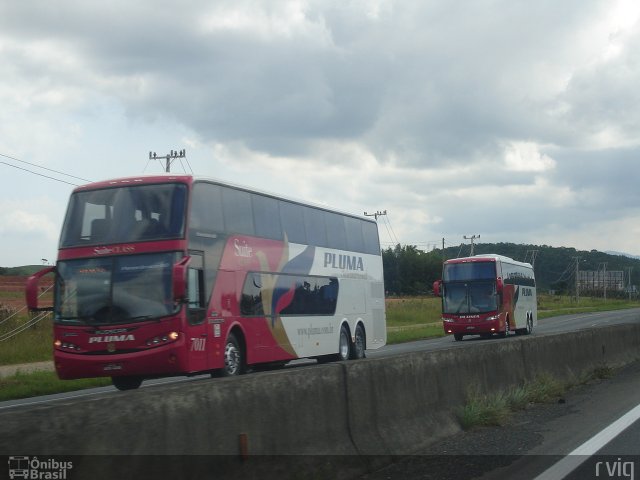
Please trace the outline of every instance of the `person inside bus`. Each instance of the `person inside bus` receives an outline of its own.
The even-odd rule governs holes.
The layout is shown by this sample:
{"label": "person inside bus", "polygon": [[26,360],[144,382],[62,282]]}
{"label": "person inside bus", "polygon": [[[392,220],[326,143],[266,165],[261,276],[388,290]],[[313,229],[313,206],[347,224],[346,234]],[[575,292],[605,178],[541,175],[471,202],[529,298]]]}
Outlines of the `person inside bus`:
{"label": "person inside bus", "polygon": [[470,295],[471,299],[470,306],[470,312],[476,313],[481,312],[487,312],[495,309],[495,297],[492,285],[488,284],[482,284],[476,285],[470,288]]}

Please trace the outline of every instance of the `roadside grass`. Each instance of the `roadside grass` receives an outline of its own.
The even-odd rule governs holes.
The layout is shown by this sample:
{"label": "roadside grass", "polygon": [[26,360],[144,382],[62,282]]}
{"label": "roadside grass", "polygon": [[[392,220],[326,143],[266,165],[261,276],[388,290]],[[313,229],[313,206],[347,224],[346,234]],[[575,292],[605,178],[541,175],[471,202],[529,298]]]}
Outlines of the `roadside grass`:
{"label": "roadside grass", "polygon": [[536,404],[552,403],[560,401],[565,393],[575,386],[609,378],[614,375],[615,370],[609,366],[603,365],[583,373],[577,381],[561,381],[549,374],[541,374],[532,381],[520,386],[511,388],[507,390],[493,394],[481,394],[472,388],[467,395],[467,402],[455,411],[461,426],[464,430],[480,427],[499,426],[505,425],[516,411],[526,409],[529,405]]}
{"label": "roadside grass", "polygon": [[26,373],[19,371],[15,375],[7,377],[0,378],[0,401],[31,397],[78,390],[103,386],[107,386],[111,384],[110,378],[97,378],[73,380],[59,380],[55,372],[50,372],[46,371]]}
{"label": "roadside grass", "polygon": [[433,324],[417,325],[403,328],[396,330],[387,328],[387,344],[391,344],[404,343],[421,339],[440,337],[444,335],[441,323]]}
{"label": "roadside grass", "polygon": [[469,391],[466,404],[455,411],[461,426],[465,430],[478,427],[497,426],[505,425],[509,420],[514,412],[524,409],[530,404],[541,403],[550,403],[559,399],[572,384],[564,383],[547,374],[536,377],[533,381],[526,383],[522,386],[516,387],[494,394],[483,395],[474,390]]}
{"label": "roadside grass", "polygon": [[618,299],[606,299],[599,297],[580,297],[577,302],[575,297],[563,296],[558,296],[543,294],[538,294],[538,318],[540,319],[569,314],[585,313],[617,310],[640,307],[640,301],[636,300]]}
{"label": "roadside grass", "polygon": [[418,297],[414,298],[391,298],[386,300],[386,305],[387,327],[398,327],[440,322],[441,316],[441,305],[440,298],[436,297]]}
{"label": "roadside grass", "polygon": [[418,339],[437,337],[444,335],[441,320],[441,306],[440,299],[435,297],[419,297],[415,298],[399,298],[387,299],[386,304],[387,332],[387,344],[402,343]]}
{"label": "roadside grass", "polygon": [[53,340],[51,314],[47,315],[40,321],[31,326],[27,326],[32,318],[29,314],[21,313],[7,319],[0,318],[0,354],[0,365],[5,365],[36,362],[50,360],[52,356],[52,346]]}

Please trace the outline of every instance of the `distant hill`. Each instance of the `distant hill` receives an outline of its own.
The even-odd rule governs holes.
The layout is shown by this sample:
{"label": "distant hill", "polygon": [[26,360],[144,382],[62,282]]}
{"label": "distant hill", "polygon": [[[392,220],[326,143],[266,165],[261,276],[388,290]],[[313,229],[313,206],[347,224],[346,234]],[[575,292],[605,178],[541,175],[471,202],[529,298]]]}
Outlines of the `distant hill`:
{"label": "distant hill", "polygon": [[603,253],[611,254],[609,255],[623,256],[634,259],[636,259],[640,260],[640,256],[633,255],[621,252],[611,251],[606,251]]}

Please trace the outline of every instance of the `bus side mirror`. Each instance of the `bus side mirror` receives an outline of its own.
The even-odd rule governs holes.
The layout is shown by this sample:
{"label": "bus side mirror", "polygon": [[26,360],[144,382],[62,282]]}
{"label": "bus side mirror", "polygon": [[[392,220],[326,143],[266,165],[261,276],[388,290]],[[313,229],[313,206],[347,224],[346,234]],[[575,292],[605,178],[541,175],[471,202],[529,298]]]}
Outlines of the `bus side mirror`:
{"label": "bus side mirror", "polygon": [[173,266],[173,293],[174,301],[181,302],[185,300],[187,289],[187,272],[188,266],[191,260],[191,256],[186,256]]}
{"label": "bus side mirror", "polygon": [[502,294],[504,285],[503,283],[503,279],[500,277],[498,277],[496,281],[496,290],[498,294]]}
{"label": "bus side mirror", "polygon": [[27,279],[25,292],[27,308],[31,311],[52,311],[53,307],[38,308],[38,300],[39,282],[42,276],[56,271],[56,267],[54,266],[42,270],[32,275]]}
{"label": "bus side mirror", "polygon": [[436,296],[440,297],[441,295],[441,288],[442,280],[438,280],[433,283],[433,288],[434,296]]}

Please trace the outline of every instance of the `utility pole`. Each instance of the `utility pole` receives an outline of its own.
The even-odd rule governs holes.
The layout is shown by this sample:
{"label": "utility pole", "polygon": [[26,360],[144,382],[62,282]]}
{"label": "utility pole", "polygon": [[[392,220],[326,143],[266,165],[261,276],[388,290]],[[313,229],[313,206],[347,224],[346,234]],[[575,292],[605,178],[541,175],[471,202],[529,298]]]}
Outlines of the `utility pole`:
{"label": "utility pole", "polygon": [[383,211],[376,211],[375,213],[369,214],[365,211],[363,216],[367,216],[374,217],[377,222],[378,216],[388,215],[386,210]]}
{"label": "utility pole", "polygon": [[474,240],[480,238],[480,237],[479,233],[476,237],[476,235],[473,235],[469,237],[465,235],[465,236],[462,237],[466,240],[471,240],[471,251],[470,256],[473,256],[474,254]]}
{"label": "utility pole", "polygon": [[633,268],[634,267],[626,267],[626,268],[628,272],[628,286],[629,300],[631,300],[631,289],[632,291],[631,282],[631,272]]}
{"label": "utility pole", "polygon": [[581,257],[572,257],[575,259],[576,263],[576,274],[575,272],[576,280],[576,303],[580,302],[579,301],[579,262]]}
{"label": "utility pole", "polygon": [[535,267],[535,261],[539,250],[528,250],[525,255],[525,264],[531,253],[531,261],[528,263],[531,263],[532,267]]}
{"label": "utility pole", "polygon": [[604,299],[606,302],[607,296],[607,277],[606,272],[607,262],[603,262],[602,264],[603,268],[603,272],[602,279],[603,285]]}
{"label": "utility pole", "polygon": [[171,150],[170,153],[165,156],[159,156],[154,152],[149,151],[149,160],[154,160],[165,159],[166,163],[165,164],[165,172],[170,173],[171,164],[174,160],[184,158],[186,157],[186,151],[185,149],[178,151]]}

